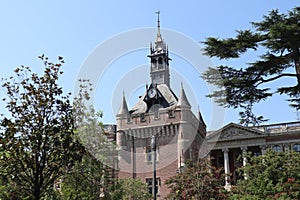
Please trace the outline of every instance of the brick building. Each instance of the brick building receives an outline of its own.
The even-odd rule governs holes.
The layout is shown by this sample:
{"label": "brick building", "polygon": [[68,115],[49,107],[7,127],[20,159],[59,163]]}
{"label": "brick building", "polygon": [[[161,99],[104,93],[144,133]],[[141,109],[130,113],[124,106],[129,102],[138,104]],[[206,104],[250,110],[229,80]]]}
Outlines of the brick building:
{"label": "brick building", "polygon": [[[120,109],[116,117],[117,124],[116,135],[115,139],[119,150],[118,169],[118,177],[123,178],[130,177],[143,179],[148,185],[152,194],[153,155],[151,147],[151,137],[156,136],[157,145],[156,152],[156,183],[158,199],[162,199],[170,192],[165,184],[166,180],[180,171],[184,166],[186,159],[196,161],[207,155],[211,157],[211,163],[217,167],[223,167],[225,173],[231,175],[226,177],[224,187],[229,190],[236,182],[239,178],[236,169],[246,164],[248,159],[242,156],[251,151],[253,155],[261,155],[265,154],[268,148],[277,151],[300,151],[300,122],[293,122],[250,127],[245,127],[235,123],[231,123],[215,131],[206,132],[206,126],[199,110],[196,116],[191,110],[191,106],[185,93],[183,85],[181,85],[181,90],[178,97],[172,90],[170,86],[169,52],[166,44],[162,38],[160,31],[160,23],[158,14],[157,36],[154,45],[150,45],[150,63],[149,67],[150,71],[151,84],[145,86],[145,93],[139,97],[139,101],[129,110],[124,93]],[[241,156],[243,157],[241,162],[237,158]]]}
{"label": "brick building", "polygon": [[[145,86],[145,93],[141,95],[138,102],[129,110],[124,93],[120,109],[116,117],[117,125],[117,131],[116,142],[120,151],[119,162],[119,172],[118,177],[127,177],[140,178],[148,184],[149,188],[149,192],[152,192],[152,184],[153,162],[156,162],[156,183],[158,199],[163,199],[169,192],[165,184],[166,180],[177,173],[184,165],[186,159],[198,161],[200,147],[206,135],[206,126],[201,116],[200,112],[196,115],[191,111],[191,107],[184,89],[183,85],[181,85],[181,91],[178,97],[172,90],[170,86],[169,52],[166,44],[162,38],[160,31],[160,23],[158,14],[157,36],[154,45],[150,45],[150,64],[149,68],[150,70],[151,84]],[[152,135],[156,137],[157,144],[156,153],[156,161],[154,161],[150,143]]]}

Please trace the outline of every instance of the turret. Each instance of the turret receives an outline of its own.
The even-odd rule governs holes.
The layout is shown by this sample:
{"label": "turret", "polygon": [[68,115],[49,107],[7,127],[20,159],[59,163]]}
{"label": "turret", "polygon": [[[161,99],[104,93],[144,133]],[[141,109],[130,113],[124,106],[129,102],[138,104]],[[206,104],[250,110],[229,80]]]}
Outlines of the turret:
{"label": "turret", "polygon": [[124,92],[123,94],[123,98],[122,101],[118,114],[116,115],[117,125],[118,129],[122,128],[126,123],[130,121],[130,115],[127,104]]}
{"label": "turret", "polygon": [[181,82],[181,89],[180,94],[177,105],[176,106],[177,108],[186,109],[191,109],[191,106],[188,100],[183,87],[183,85]]}
{"label": "turret", "polygon": [[119,117],[127,117],[129,114],[128,108],[125,96],[125,94],[123,91],[123,97],[121,105],[119,111],[117,115],[117,119]]}

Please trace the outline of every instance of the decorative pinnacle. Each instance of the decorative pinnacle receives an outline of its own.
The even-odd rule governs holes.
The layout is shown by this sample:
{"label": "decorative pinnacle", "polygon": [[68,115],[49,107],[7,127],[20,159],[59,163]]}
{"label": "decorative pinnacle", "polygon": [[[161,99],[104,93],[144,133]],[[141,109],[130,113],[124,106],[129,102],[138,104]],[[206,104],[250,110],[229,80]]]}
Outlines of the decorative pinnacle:
{"label": "decorative pinnacle", "polygon": [[117,115],[128,115],[129,113],[127,104],[125,96],[125,92],[123,90],[123,97],[121,105],[119,111]]}
{"label": "decorative pinnacle", "polygon": [[183,87],[183,83],[181,81],[181,89],[179,98],[177,103],[177,107],[186,108],[190,109],[191,107],[191,106],[188,100]]}

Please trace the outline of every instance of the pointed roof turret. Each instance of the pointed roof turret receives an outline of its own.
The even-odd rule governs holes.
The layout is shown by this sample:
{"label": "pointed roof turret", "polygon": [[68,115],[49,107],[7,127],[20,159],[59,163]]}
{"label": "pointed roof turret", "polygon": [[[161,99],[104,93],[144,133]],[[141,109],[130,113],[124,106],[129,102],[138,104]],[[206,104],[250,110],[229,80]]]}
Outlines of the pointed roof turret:
{"label": "pointed roof turret", "polygon": [[200,111],[199,104],[198,107],[198,119],[201,123],[205,124],[205,123],[203,119],[202,115]]}
{"label": "pointed roof turret", "polygon": [[129,113],[127,104],[125,96],[125,94],[123,91],[123,98],[119,111],[117,115],[119,116],[120,115],[128,115]]}
{"label": "pointed roof turret", "polygon": [[177,103],[177,107],[184,108],[191,108],[191,106],[188,100],[183,87],[183,85],[181,82],[181,90],[179,98]]}

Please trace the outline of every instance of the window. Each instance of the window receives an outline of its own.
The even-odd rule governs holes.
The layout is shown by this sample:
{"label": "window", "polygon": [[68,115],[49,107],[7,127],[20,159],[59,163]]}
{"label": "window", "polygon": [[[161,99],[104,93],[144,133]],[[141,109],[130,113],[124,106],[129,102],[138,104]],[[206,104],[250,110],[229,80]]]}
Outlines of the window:
{"label": "window", "polygon": [[[148,190],[151,195],[152,193],[152,183],[153,179],[151,178],[146,178],[146,182],[148,186]],[[156,193],[158,196],[159,192],[160,182],[160,178],[156,178],[156,184],[155,182],[156,189]]]}
{"label": "window", "polygon": [[300,152],[300,144],[294,144],[293,146],[293,150],[297,152]]}
{"label": "window", "polygon": [[282,150],[282,146],[280,145],[275,145],[272,147],[272,151],[273,150],[277,152],[281,152]]}
{"label": "window", "polygon": [[224,158],[223,154],[219,154],[215,157],[217,157],[217,168],[221,168],[222,167],[223,169],[224,165]]}
{"label": "window", "polygon": [[169,110],[168,112],[169,118],[174,118],[175,117],[174,110]]}
{"label": "window", "polygon": [[146,161],[148,162],[152,162],[152,154],[151,147],[150,146],[146,148]]}
{"label": "window", "polygon": [[163,62],[163,61],[162,57],[159,57],[158,62],[160,64],[164,63]]}
{"label": "window", "polygon": [[140,116],[140,120],[141,122],[145,122],[146,121],[145,114],[143,112]]}
{"label": "window", "polygon": [[160,112],[156,111],[154,113],[154,119],[159,119],[159,113]]}
{"label": "window", "polygon": [[[145,161],[149,163],[147,164],[151,164],[153,160],[152,151],[151,146],[147,146],[146,148],[145,155]],[[160,161],[159,160],[159,148],[157,148],[156,151],[156,162]]]}
{"label": "window", "polygon": [[260,156],[261,154],[261,152],[253,152],[253,155],[256,156]]}

